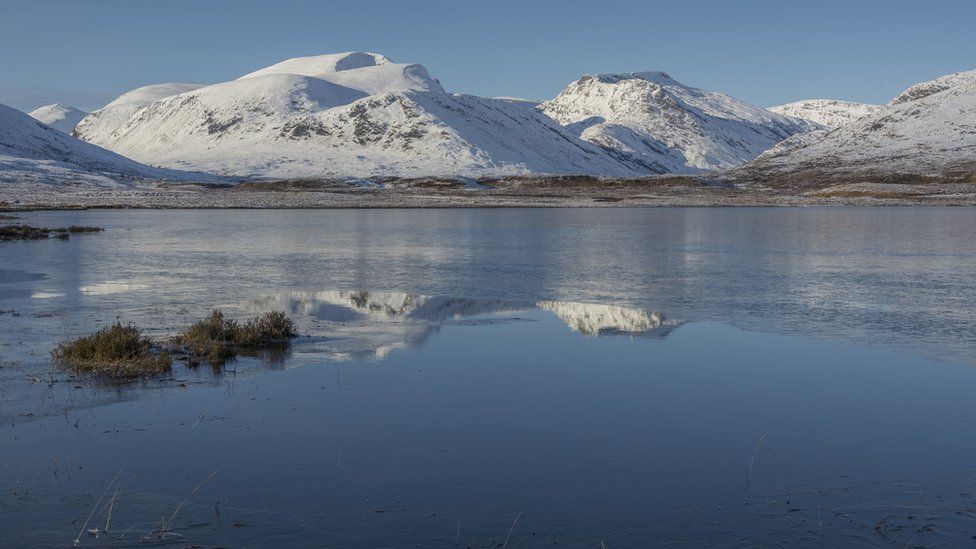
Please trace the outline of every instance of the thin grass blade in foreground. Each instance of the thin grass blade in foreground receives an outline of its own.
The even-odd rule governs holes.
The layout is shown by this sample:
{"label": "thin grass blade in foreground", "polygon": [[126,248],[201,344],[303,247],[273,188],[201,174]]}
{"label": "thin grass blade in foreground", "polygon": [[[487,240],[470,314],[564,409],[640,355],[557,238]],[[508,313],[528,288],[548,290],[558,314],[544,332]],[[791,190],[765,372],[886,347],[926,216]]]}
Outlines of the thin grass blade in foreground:
{"label": "thin grass blade in foreground", "polygon": [[754,464],[756,459],[757,453],[763,441],[767,436],[771,430],[769,430],[762,435],[758,440],[754,448],[747,473],[746,485],[745,488],[747,491],[750,489]]}

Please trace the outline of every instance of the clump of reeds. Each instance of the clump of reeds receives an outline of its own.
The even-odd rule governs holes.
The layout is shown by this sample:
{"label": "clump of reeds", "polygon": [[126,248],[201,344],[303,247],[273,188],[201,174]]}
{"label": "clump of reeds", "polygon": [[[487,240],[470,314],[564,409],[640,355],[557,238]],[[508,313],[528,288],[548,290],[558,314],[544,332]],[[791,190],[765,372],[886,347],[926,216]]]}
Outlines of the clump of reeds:
{"label": "clump of reeds", "polygon": [[247,320],[242,323],[227,317],[219,309],[211,312],[208,317],[195,323],[171,339],[171,343],[177,346],[187,357],[187,362],[192,365],[205,361],[217,366],[235,357],[242,351],[254,351],[283,344],[298,336],[297,330],[293,321],[280,311],[269,312],[257,318]]}
{"label": "clump of reeds", "polygon": [[136,378],[154,375],[170,371],[172,363],[172,357],[166,350],[158,349],[150,338],[146,337],[138,327],[130,324],[124,325],[118,321],[113,324],[103,328],[92,334],[59,345],[52,353],[53,360],[60,366],[78,371],[116,378]]}

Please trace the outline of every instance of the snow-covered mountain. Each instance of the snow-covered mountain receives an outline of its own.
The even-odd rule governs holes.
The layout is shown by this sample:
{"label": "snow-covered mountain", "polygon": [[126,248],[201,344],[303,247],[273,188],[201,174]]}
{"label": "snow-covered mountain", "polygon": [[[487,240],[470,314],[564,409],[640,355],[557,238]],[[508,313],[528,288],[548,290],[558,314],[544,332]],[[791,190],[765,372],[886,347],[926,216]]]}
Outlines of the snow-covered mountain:
{"label": "snow-covered mountain", "polygon": [[85,112],[71,106],[59,104],[53,104],[40,107],[29,113],[32,117],[49,126],[57,130],[70,135],[74,130],[77,125],[88,113]]}
{"label": "snow-covered mountain", "polygon": [[[573,173],[611,175],[636,175],[648,172],[636,163],[579,139],[528,103],[445,93],[439,82],[420,65],[394,63],[382,55],[363,51],[291,59],[232,80],[142,102],[130,109],[127,118],[116,123],[119,105],[131,93],[85,119],[76,130],[80,137],[140,161],[167,167],[262,178],[462,175],[466,176],[532,173]],[[113,123],[103,123],[107,110]]]}
{"label": "snow-covered mountain", "polygon": [[82,139],[99,145],[111,139],[114,132],[127,121],[134,113],[155,101],[202,87],[200,84],[164,83],[141,87],[123,94],[106,106],[91,113],[81,120],[76,127],[74,135]]}
{"label": "snow-covered mountain", "polygon": [[976,170],[976,78],[958,76],[976,72],[958,74],[913,86],[898,96],[892,102],[870,114],[831,131],[812,134],[794,143],[784,142],[754,161],[730,172],[731,176],[739,180],[778,181],[802,184],[829,181],[869,181],[897,174],[945,176]]}
{"label": "snow-covered mountain", "polygon": [[833,129],[874,112],[880,107],[876,105],[836,100],[822,99],[812,99],[799,101],[783,105],[771,107],[767,110],[783,115],[803,119],[828,129]]}
{"label": "snow-covered mountain", "polygon": [[0,184],[19,183],[85,183],[99,185],[114,185],[137,179],[163,179],[167,180],[210,179],[196,174],[190,174],[146,166],[92,144],[84,142],[40,122],[27,114],[0,104]]}
{"label": "snow-covered mountain", "polygon": [[556,98],[541,105],[541,110],[585,140],[635,159],[659,172],[691,173],[729,168],[753,159],[774,144],[795,134],[816,129],[815,125],[741,102],[725,94],[701,90],[679,83],[663,72],[640,72],[642,73],[586,75],[566,87]]}
{"label": "snow-covered mountain", "polygon": [[696,173],[721,170],[758,179],[792,172],[849,174],[896,170],[914,174],[944,171],[971,163],[972,100],[967,95],[976,82],[976,71],[958,73],[913,86],[883,107],[832,100],[800,101],[768,110],[746,104],[727,95],[686,86],[662,72],[586,75],[564,89],[555,99],[542,103],[502,98],[484,98],[450,93],[421,65],[396,63],[375,52],[350,52],[289,59],[226,82],[211,85],[163,84],[135,89],[85,117],[75,128],[76,136],[134,160],[166,168],[263,179],[395,176],[478,176],[534,174],[571,174],[631,177],[659,173]]}

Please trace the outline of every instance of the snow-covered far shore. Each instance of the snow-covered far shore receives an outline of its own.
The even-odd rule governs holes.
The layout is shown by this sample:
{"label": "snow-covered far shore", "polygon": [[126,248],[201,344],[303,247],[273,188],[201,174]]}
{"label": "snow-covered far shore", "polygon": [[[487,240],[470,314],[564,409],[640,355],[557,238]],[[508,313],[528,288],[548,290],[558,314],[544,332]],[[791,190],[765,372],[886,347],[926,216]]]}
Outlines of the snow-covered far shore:
{"label": "snow-covered far shore", "polygon": [[110,188],[81,185],[61,187],[35,183],[17,183],[0,186],[0,211],[94,208],[156,208],[160,209],[219,208],[457,208],[616,207],[807,206],[857,205],[862,206],[909,206],[932,205],[976,206],[976,182],[934,181],[916,184],[894,183],[845,183],[810,189],[777,190],[766,187],[740,188],[698,177],[659,177],[628,179],[559,176],[543,177],[518,177],[476,181],[461,179],[428,178],[376,181],[370,184],[327,181],[255,182],[232,186],[139,183],[128,187]]}

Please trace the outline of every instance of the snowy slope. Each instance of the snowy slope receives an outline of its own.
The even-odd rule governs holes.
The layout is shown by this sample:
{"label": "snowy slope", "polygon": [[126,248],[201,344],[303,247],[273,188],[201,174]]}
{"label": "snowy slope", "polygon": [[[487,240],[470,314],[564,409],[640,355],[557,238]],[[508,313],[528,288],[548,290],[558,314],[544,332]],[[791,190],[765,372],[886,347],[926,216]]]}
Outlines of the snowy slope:
{"label": "snowy slope", "polygon": [[795,134],[786,139],[781,141],[765,151],[756,158],[756,161],[782,154],[788,151],[808,145],[821,139],[831,131],[825,128],[803,133]]}
{"label": "snowy slope", "polygon": [[57,104],[53,104],[40,107],[29,113],[32,117],[49,126],[57,130],[70,135],[74,130],[77,125],[88,113],[67,105]]}
{"label": "snowy slope", "polygon": [[198,84],[165,83],[146,86],[133,90],[122,95],[104,107],[91,113],[79,122],[75,129],[75,135],[81,139],[98,144],[108,139],[117,128],[123,124],[137,111],[155,101],[202,87]]}
{"label": "snowy slope", "polygon": [[787,177],[802,183],[804,179],[870,179],[892,173],[930,175],[941,175],[959,171],[976,172],[976,81],[971,81],[911,100],[884,107],[871,114],[793,147],[784,147],[779,151],[771,151],[755,161],[731,172],[736,178],[766,180]]}
{"label": "snowy slope", "polygon": [[930,81],[919,83],[912,86],[907,89],[890,101],[888,105],[895,105],[920,99],[945,90],[955,86],[976,82],[976,70],[955,73],[943,76]]}
{"label": "snowy slope", "polygon": [[156,100],[136,110],[109,132],[91,132],[79,125],[78,135],[134,159],[156,165],[228,175],[274,178],[397,175],[401,176],[545,173],[579,173],[634,176],[649,171],[638,164],[579,139],[527,103],[444,93],[438,83],[421,66],[396,64],[377,54],[353,53],[293,59],[229,82],[208,86]]}
{"label": "snowy slope", "polygon": [[828,129],[833,129],[874,112],[880,107],[876,105],[827,99],[812,99],[799,101],[783,105],[771,107],[767,110],[783,115],[803,119]]}
{"label": "snowy slope", "polygon": [[76,139],[38,121],[23,112],[0,104],[0,183],[86,183],[98,185],[113,185],[137,179],[200,180],[201,176],[146,166],[91,144]]}
{"label": "snowy slope", "polygon": [[588,141],[659,167],[662,172],[690,173],[728,168],[753,159],[766,149],[794,134],[815,129],[815,125],[752,106],[721,93],[710,92],[683,85],[661,71],[643,73],[586,75],[566,87],[558,97],[541,105],[541,110]]}

